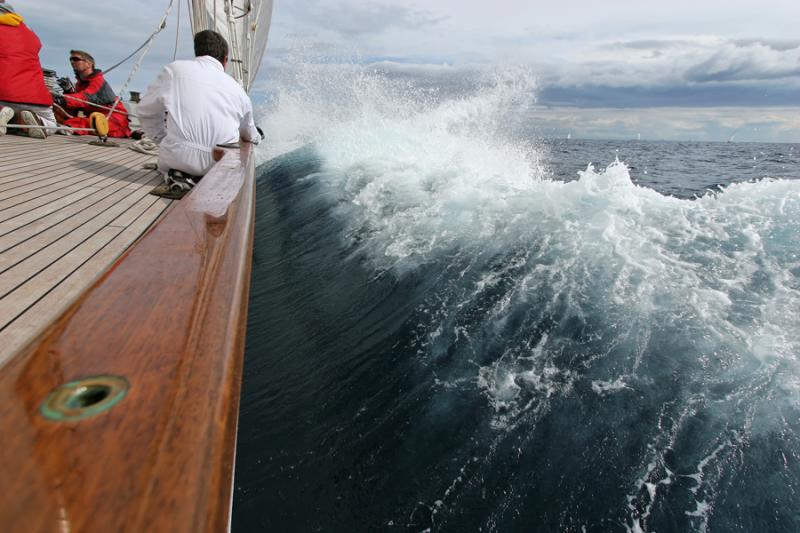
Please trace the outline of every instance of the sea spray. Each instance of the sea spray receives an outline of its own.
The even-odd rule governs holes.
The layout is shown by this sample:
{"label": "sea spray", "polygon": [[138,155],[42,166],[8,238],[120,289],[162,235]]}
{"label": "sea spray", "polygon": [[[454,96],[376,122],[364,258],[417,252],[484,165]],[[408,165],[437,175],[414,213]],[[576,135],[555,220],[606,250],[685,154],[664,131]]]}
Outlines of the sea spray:
{"label": "sea spray", "polygon": [[275,129],[283,118],[296,117],[286,136],[274,131],[278,151],[307,145],[269,161],[260,174],[253,291],[241,439],[249,442],[246,457],[268,465],[239,474],[255,494],[241,512],[274,526],[464,530],[717,531],[795,528],[800,483],[800,382],[798,375],[800,287],[800,181],[773,179],[736,183],[689,200],[666,195],[640,184],[625,160],[587,165],[569,181],[556,180],[541,162],[542,142],[503,132],[504,119],[527,100],[533,87],[524,77],[505,83],[473,84],[471,93],[445,96],[361,67],[325,69],[336,92],[327,100],[313,71],[301,75],[295,92],[273,102]]}

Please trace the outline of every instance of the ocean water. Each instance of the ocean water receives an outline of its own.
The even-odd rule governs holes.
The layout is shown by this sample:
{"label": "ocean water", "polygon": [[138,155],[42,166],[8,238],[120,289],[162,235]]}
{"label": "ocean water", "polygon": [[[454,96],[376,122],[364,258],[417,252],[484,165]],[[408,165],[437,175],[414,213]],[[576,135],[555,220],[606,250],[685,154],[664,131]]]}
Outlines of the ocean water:
{"label": "ocean water", "polygon": [[257,172],[257,219],[234,494],[233,531],[709,531],[799,531],[800,521],[800,145],[556,140],[542,139],[526,101],[533,88],[527,78],[499,78],[460,95],[444,95],[356,71],[342,77],[303,73],[269,109],[270,139]]}

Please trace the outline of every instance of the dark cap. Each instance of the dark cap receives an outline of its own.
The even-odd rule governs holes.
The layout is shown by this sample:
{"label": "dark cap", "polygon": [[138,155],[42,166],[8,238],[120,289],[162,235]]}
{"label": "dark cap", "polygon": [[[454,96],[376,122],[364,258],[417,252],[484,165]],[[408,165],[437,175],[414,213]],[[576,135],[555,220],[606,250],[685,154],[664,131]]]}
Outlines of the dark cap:
{"label": "dark cap", "polygon": [[84,51],[78,50],[71,50],[69,55],[75,55],[81,57],[93,65],[95,65],[95,61],[93,57],[88,53]]}

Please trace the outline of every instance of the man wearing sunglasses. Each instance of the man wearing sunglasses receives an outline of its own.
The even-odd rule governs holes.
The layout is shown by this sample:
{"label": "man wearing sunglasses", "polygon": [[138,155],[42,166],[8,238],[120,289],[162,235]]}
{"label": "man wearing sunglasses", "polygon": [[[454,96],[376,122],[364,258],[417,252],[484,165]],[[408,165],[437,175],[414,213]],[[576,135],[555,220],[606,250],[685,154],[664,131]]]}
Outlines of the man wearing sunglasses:
{"label": "man wearing sunglasses", "polygon": [[[69,60],[76,77],[77,82],[73,90],[66,89],[63,98],[56,98],[56,104],[54,108],[59,122],[75,128],[91,128],[88,116],[93,112],[97,111],[107,114],[113,107],[113,112],[108,119],[110,137],[130,137],[131,133],[127,111],[104,78],[101,70],[96,68],[94,58],[87,52],[79,50],[71,50]],[[76,131],[77,134],[92,134],[87,131]],[[85,116],[78,116],[81,112]]]}

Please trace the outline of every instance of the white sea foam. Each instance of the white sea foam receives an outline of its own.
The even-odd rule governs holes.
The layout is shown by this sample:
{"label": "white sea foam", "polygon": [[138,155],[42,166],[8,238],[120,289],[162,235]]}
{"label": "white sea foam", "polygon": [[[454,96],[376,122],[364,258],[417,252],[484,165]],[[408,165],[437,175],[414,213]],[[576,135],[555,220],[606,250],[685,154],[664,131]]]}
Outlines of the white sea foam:
{"label": "white sea foam", "polygon": [[600,395],[607,394],[612,394],[629,388],[623,377],[621,377],[613,381],[593,380],[591,384],[592,389],[595,393]]}
{"label": "white sea foam", "polygon": [[[492,301],[485,327],[501,329],[508,317],[524,311],[534,299],[550,294],[549,311],[582,320],[601,320],[604,351],[593,354],[583,364],[585,370],[622,346],[633,354],[622,367],[592,376],[591,388],[600,395],[624,389],[637,375],[654,328],[672,331],[717,380],[746,368],[783,368],[787,376],[799,371],[800,329],[797,311],[800,307],[800,252],[800,181],[773,180],[736,184],[693,201],[673,198],[634,184],[625,162],[609,161],[607,167],[588,166],[573,182],[552,181],[540,162],[538,145],[503,135],[505,120],[534,98],[535,80],[517,69],[490,79],[472,93],[449,99],[355,66],[349,69],[306,65],[295,71],[296,81],[273,104],[267,120],[270,141],[265,157],[311,142],[325,161],[319,184],[338,192],[346,208],[338,210],[354,243],[376,270],[403,274],[443,257],[469,257],[481,274],[447,306],[466,306],[497,290],[505,293]],[[497,414],[494,423],[500,427],[520,413],[539,408],[554,394],[569,394],[580,375],[556,362],[567,341],[531,334],[532,350],[515,350],[478,367],[474,382]],[[448,322],[452,313],[442,309],[429,327],[429,344],[452,331],[478,349],[475,332]],[[786,380],[788,402],[800,407],[798,381]],[[492,270],[487,265],[497,255],[507,261]]]}

